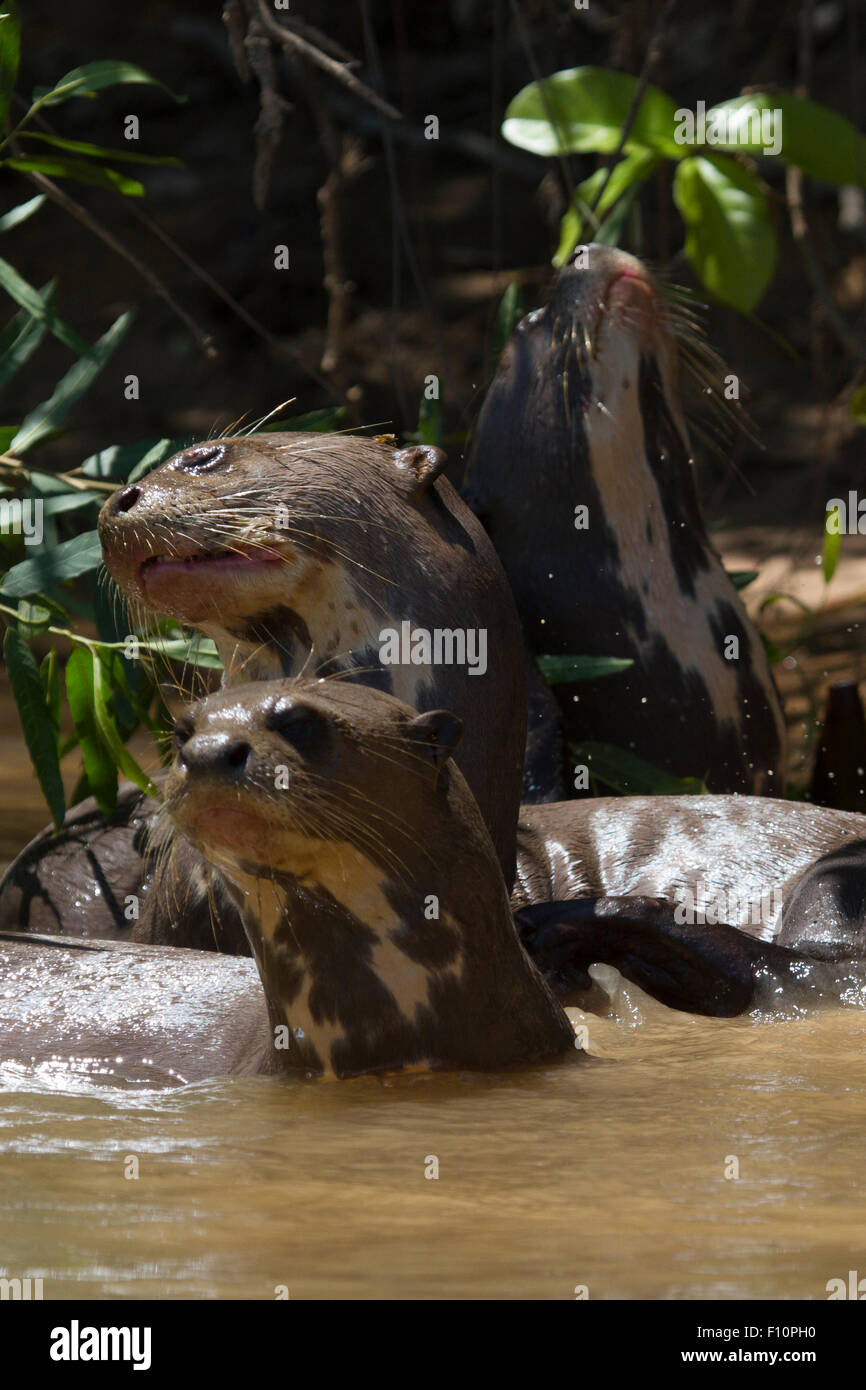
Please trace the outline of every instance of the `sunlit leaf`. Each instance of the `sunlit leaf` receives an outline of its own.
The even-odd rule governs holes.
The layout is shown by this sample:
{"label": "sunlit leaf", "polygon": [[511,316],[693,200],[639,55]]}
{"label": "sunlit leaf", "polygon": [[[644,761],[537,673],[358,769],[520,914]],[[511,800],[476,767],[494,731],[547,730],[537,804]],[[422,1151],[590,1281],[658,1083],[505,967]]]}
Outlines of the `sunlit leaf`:
{"label": "sunlit leaf", "polygon": [[23,172],[39,172],[50,178],[71,179],[86,185],[99,187],[122,193],[126,196],[144,197],[144,187],[139,181],[105,166],[92,164],[85,161],[47,155],[43,157],[12,157],[4,161],[5,166]]}
{"label": "sunlit leaf", "polygon": [[66,683],[67,699],[80,746],[89,787],[103,813],[110,816],[116,807],[118,777],[116,762],[102,737],[97,723],[94,695],[94,668],[98,663],[89,649],[79,647],[74,650],[66,664]]}
{"label": "sunlit leaf", "polygon": [[61,582],[72,579],[97,567],[102,561],[102,553],[97,532],[92,530],[23,561],[10,569],[0,584],[0,592],[6,597],[19,597],[32,596]]}
{"label": "sunlit leaf", "polygon": [[[522,89],[508,105],[502,127],[502,136],[511,143],[539,155],[552,156],[561,153],[613,153],[617,148],[637,87],[637,80],[628,74],[587,66],[554,73],[540,84],[533,82]],[[674,141],[676,107],[667,95],[651,85],[645,89],[638,113],[625,145],[625,152],[640,148],[649,149],[679,159],[683,154],[683,147]]]}
{"label": "sunlit leaf", "polygon": [[175,95],[170,89],[135,64],[117,60],[102,60],[89,63],[69,71],[51,87],[38,87],[34,89],[33,100],[48,106],[57,105],[73,97],[89,97],[110,86],[124,84],[146,84],[160,87],[177,102],[184,102],[188,98]]}
{"label": "sunlit leaf", "polygon": [[40,132],[27,130],[19,138],[38,141],[63,150],[90,158],[109,159],[119,162],[128,162],[141,164],[182,166],[183,161],[173,156],[158,156],[139,153],[135,148],[135,142],[131,142],[127,149],[107,148]]}
{"label": "sunlit leaf", "polygon": [[18,709],[25,741],[41,788],[56,826],[61,826],[65,813],[65,795],[60,771],[56,738],[51,716],[37,665],[28,644],[16,626],[9,626],[4,637],[3,653],[7,671]]}
{"label": "sunlit leaf", "polygon": [[4,232],[13,228],[29,218],[45,202],[45,194],[39,194],[10,210],[0,218],[0,232]]}
{"label": "sunlit leaf", "polygon": [[86,392],[124,336],[132,320],[132,312],[123,313],[87,354],[72,366],[60,380],[50,398],[38,406],[25,417],[11,447],[19,453],[31,447],[59,424],[73,403]]}
{"label": "sunlit leaf", "polygon": [[47,329],[74,352],[85,357],[92,351],[88,344],[56,314],[50,301],[53,286],[42,292],[37,291],[34,287],[27,283],[9,263],[0,258],[0,286],[18,303],[34,317],[45,323]]}
{"label": "sunlit leaf", "polygon": [[686,225],[686,255],[705,286],[718,299],[744,312],[752,310],[761,298],[773,275],[776,257],[776,239],[765,197],[755,176],[734,161],[724,156],[684,158],[676,167],[673,190],[675,201]]}

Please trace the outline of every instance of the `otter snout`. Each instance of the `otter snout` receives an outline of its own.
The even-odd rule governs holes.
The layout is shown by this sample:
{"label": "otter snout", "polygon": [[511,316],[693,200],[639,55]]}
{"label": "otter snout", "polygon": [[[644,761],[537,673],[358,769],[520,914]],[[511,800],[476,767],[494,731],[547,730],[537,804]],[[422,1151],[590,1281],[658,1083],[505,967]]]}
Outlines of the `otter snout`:
{"label": "otter snout", "polygon": [[252,757],[252,746],[244,739],[226,732],[196,733],[177,746],[177,763],[179,768],[189,773],[217,775],[223,778],[228,777],[238,781],[242,780]]}

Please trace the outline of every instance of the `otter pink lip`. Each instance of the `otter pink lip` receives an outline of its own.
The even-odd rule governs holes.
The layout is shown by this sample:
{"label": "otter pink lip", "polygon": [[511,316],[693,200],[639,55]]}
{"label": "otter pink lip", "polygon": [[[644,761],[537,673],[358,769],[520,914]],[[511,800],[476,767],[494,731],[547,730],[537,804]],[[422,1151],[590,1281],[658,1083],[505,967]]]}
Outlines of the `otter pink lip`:
{"label": "otter pink lip", "polygon": [[207,572],[228,573],[253,569],[281,563],[281,557],[273,554],[234,552],[202,553],[181,557],[162,556],[150,557],[140,565],[139,574],[145,590],[155,580],[161,580],[173,574],[189,578],[197,568]]}

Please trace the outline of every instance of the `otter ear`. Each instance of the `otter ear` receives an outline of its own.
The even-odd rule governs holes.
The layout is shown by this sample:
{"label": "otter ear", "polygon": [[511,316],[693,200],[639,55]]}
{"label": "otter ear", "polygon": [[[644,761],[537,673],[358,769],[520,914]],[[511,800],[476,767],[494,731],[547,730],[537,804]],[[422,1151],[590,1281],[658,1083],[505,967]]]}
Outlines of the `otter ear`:
{"label": "otter ear", "polygon": [[434,766],[438,772],[454,751],[462,735],[462,721],[448,710],[433,710],[417,716],[411,723],[412,735],[430,755]]}
{"label": "otter ear", "polygon": [[394,456],[395,467],[404,474],[413,492],[427,490],[443,472],[447,464],[447,456],[440,448],[428,445],[412,445],[396,452]]}

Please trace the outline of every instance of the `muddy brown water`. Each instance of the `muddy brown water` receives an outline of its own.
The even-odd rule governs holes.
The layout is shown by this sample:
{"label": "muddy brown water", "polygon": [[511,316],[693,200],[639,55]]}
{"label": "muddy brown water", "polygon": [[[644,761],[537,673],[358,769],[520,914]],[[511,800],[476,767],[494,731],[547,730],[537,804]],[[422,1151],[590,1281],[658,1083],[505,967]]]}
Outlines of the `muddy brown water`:
{"label": "muddy brown water", "polygon": [[[584,1288],[591,1299],[825,1298],[828,1280],[866,1273],[866,1207],[862,1136],[866,1130],[866,1008],[835,1006],[812,1016],[708,1020],[666,1010],[611,974],[608,1016],[574,1015],[588,1030],[589,1057],[508,1076],[438,1075],[313,1084],[272,1079],[226,1081],[161,1091],[124,1090],[71,1079],[61,1067],[0,1067],[0,1278],[41,1278],[47,1299],[200,1298],[345,1298],[571,1299]],[[8,701],[0,694],[0,855],[9,858],[46,817]]]}

